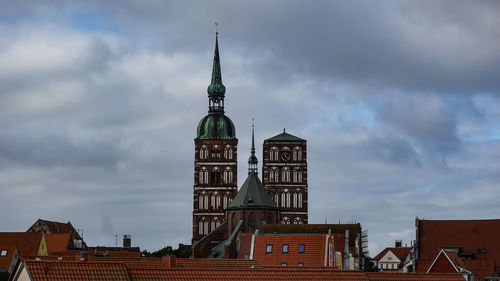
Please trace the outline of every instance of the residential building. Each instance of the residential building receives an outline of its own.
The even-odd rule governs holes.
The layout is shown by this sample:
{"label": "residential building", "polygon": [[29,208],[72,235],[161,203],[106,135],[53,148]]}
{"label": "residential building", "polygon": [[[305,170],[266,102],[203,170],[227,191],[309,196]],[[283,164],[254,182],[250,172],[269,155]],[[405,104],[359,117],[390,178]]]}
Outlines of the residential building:
{"label": "residential building", "polygon": [[69,233],[70,237],[69,246],[68,244],[68,249],[85,249],[86,245],[81,236],[78,232],[73,226],[70,221],[66,223],[40,219],[38,219],[26,232],[41,232],[45,234],[54,234]]}
{"label": "residential building", "polygon": [[467,269],[464,263],[458,256],[455,252],[442,249],[436,257],[426,272],[429,273],[458,273],[462,275],[466,281],[475,281],[474,275],[471,271]]}
{"label": "residential building", "polygon": [[383,250],[373,258],[375,260],[378,267],[381,271],[404,271],[403,268],[404,264],[412,249],[412,247],[402,247],[402,240],[396,240],[395,247],[388,247]]}

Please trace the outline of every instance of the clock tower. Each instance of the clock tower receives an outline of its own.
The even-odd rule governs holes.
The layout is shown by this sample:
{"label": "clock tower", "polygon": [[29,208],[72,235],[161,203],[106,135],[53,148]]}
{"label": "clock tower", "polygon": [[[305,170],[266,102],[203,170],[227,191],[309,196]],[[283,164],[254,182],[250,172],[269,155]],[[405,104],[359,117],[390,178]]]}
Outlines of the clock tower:
{"label": "clock tower", "polygon": [[307,151],[306,140],[300,138],[287,133],[284,128],[282,133],[265,140],[263,146],[263,165],[262,170],[263,184],[281,211],[281,224],[308,224],[308,195],[307,172]]}
{"label": "clock tower", "polygon": [[[238,140],[235,135],[235,128],[231,119],[224,114],[225,87],[222,83],[221,70],[218,45],[218,33],[216,33],[215,49],[211,82],[207,90],[209,103],[208,114],[200,120],[197,129],[197,136],[194,140],[195,146],[193,206],[192,244],[194,244],[207,234],[220,226],[225,217],[225,211],[237,192],[237,148]],[[210,243],[216,246],[219,241],[214,240]]]}

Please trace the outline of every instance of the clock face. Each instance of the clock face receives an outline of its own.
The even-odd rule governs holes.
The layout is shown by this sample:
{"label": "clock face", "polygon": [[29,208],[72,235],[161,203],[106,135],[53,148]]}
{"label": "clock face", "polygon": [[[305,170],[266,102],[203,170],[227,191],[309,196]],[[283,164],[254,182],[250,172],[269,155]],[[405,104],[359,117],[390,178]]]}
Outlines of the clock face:
{"label": "clock face", "polygon": [[281,154],[281,160],[285,162],[287,162],[291,160],[291,152],[289,151],[282,151]]}

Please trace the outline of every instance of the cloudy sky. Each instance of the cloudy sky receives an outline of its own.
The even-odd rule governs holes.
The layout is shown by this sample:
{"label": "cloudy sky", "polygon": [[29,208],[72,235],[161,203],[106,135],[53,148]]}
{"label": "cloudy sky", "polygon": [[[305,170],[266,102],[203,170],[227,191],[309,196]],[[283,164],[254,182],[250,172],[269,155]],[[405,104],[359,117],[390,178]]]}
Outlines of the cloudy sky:
{"label": "cloudy sky", "polygon": [[283,130],[308,140],[310,223],[360,222],[369,232],[369,247],[371,256],[400,238],[406,243],[414,239],[414,217],[433,219],[500,218],[500,1],[136,1],[0,1],[0,214],[0,231],[24,231],[38,218],[71,222],[83,231],[88,245],[115,245],[115,235],[131,234],[133,245],[149,250],[190,242],[195,129],[198,122],[207,112],[207,95],[213,56],[215,21],[219,22],[221,63],[226,93],[226,114],[234,121],[239,142],[239,185],[244,181],[250,142],[251,118],[255,119],[259,158],[264,140]]}

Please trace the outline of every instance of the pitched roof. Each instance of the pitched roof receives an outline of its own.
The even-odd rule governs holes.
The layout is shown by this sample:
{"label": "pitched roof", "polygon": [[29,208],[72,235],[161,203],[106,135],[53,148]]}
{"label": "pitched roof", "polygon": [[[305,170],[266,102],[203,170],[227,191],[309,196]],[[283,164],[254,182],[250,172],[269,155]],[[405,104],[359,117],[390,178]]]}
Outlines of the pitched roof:
{"label": "pitched roof", "polygon": [[[267,234],[263,235],[255,235],[254,245],[253,258],[259,260],[263,266],[281,266],[283,263],[287,263],[287,266],[297,266],[300,262],[303,266],[314,267],[314,266],[318,267],[325,266],[325,248],[327,235],[323,234]],[[267,245],[272,245],[272,253],[267,253],[266,251]],[[288,245],[288,253],[283,253],[282,249],[283,245]],[[299,253],[299,245],[304,245],[305,247],[303,253]]]}
{"label": "pitched roof", "polygon": [[53,221],[40,219],[32,225],[28,231],[34,226],[38,223],[40,223],[44,224],[50,229],[50,233],[73,233],[78,234],[74,227],[72,225],[69,221],[66,223]]}
{"label": "pitched roof", "polygon": [[71,234],[69,233],[56,233],[52,234],[46,234],[45,237],[47,246],[47,250],[49,253],[56,252],[62,252],[67,251],[69,246]]}
{"label": "pitched roof", "polygon": [[316,233],[327,234],[330,229],[334,233],[341,234],[345,234],[345,230],[349,230],[349,246],[355,246],[355,240],[358,232],[361,232],[361,226],[358,222],[358,224],[267,224],[263,225],[261,233]]}
{"label": "pitched roof", "polygon": [[306,141],[303,139],[290,134],[286,133],[285,130],[283,132],[268,139],[265,140],[268,141]]}
{"label": "pitched roof", "polygon": [[257,208],[276,209],[277,207],[274,201],[264,187],[262,183],[255,172],[250,172],[247,178],[235,197],[231,202],[228,207],[228,209],[251,208]]}
{"label": "pitched roof", "polygon": [[[500,219],[494,219],[490,220],[419,220],[418,231],[418,258],[424,260],[428,259],[433,260],[442,248],[449,246],[456,246],[460,247],[461,252],[469,252],[475,254],[474,259],[495,259],[500,265],[500,243],[498,243],[498,233],[500,233]],[[486,249],[486,253],[476,254],[478,249]]]}
{"label": "pitched roof", "polygon": [[17,249],[15,245],[0,244],[0,252],[6,251],[5,256],[0,256],[0,269],[2,269],[8,272],[13,262],[14,255]]}
{"label": "pitched roof", "polygon": [[41,241],[42,241],[43,233],[27,232],[0,232],[0,244],[14,245],[18,248],[19,255],[38,255],[38,253]]}
{"label": "pitched roof", "polygon": [[181,258],[177,258],[177,268],[194,269],[240,269],[261,268],[262,266],[260,262],[256,260],[251,260],[229,259],[205,259],[201,258],[199,259]]}
{"label": "pitched roof", "polygon": [[25,263],[33,281],[41,280],[46,281],[55,281],[64,280],[68,281],[75,280],[81,281],[90,280],[131,280],[128,275],[126,266],[118,263],[86,262],[70,262],[48,261],[38,261],[26,260]]}
{"label": "pitched roof", "polygon": [[383,250],[373,258],[373,259],[378,261],[384,257],[387,253],[387,252],[391,251],[400,261],[404,261],[404,257],[409,254],[412,248],[410,247],[388,247]]}

